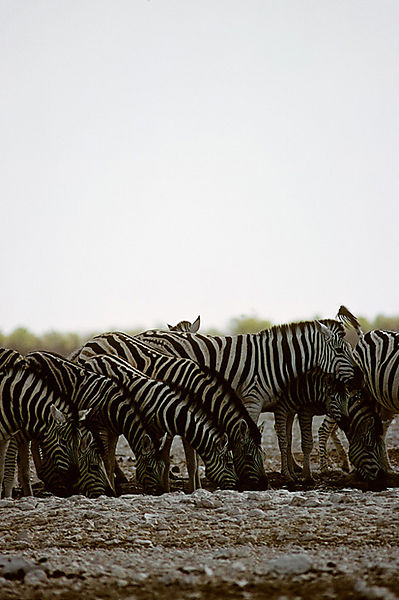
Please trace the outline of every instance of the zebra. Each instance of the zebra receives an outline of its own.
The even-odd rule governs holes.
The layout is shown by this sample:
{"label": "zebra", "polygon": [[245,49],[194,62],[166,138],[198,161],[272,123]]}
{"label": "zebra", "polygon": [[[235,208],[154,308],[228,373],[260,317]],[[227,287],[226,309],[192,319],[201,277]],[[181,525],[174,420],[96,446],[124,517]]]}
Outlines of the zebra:
{"label": "zebra", "polygon": [[171,387],[160,381],[152,380],[117,356],[103,355],[99,354],[87,359],[85,363],[85,367],[106,375],[119,383],[130,395],[132,403],[140,405],[140,409],[148,420],[157,428],[160,435],[165,432],[173,436],[178,435],[186,439],[189,443],[200,455],[205,465],[207,479],[226,489],[236,489],[238,481],[234,468],[231,454],[228,448],[229,441],[226,433],[216,428],[213,422],[198,404],[186,392],[182,393],[178,386]]}
{"label": "zebra", "polygon": [[169,332],[170,331],[185,332],[196,333],[198,332],[200,325],[200,315],[194,320],[196,321],[191,322],[187,320],[183,320],[179,322],[175,325],[173,326],[169,324],[168,325]]}
{"label": "zebra", "polygon": [[[25,441],[36,438],[40,443],[43,453],[59,474],[64,492],[71,492],[79,474],[77,459],[79,452],[79,428],[77,414],[66,398],[63,398],[52,389],[34,369],[30,368],[25,359],[18,359],[3,366],[0,375],[0,440],[5,442],[17,433],[19,439]],[[4,473],[4,444],[3,444],[1,472]],[[4,352],[0,352],[0,356],[4,357],[9,352],[6,348]],[[59,490],[50,488],[55,494]]]}
{"label": "zebra", "polygon": [[363,390],[359,390],[351,395],[346,392],[342,394],[342,384],[338,383],[338,388],[332,395],[327,404],[328,411],[340,428],[344,431],[349,443],[349,459],[356,469],[362,479],[376,483],[383,482],[387,473],[385,457],[385,447],[384,432],[381,418],[365,400]]}
{"label": "zebra", "polygon": [[[381,423],[378,417],[375,413],[363,399],[360,391],[355,395],[351,395],[346,386],[332,375],[326,374],[319,369],[315,368],[290,381],[279,398],[274,409],[276,430],[280,447],[282,463],[282,474],[290,481],[296,480],[296,476],[291,453],[291,441],[290,437],[291,427],[294,416],[298,414],[301,433],[302,450],[304,455],[303,476],[306,481],[312,481],[310,466],[310,455],[313,446],[312,421],[314,415],[320,415],[333,412],[345,426],[344,431],[349,443],[349,455],[357,471],[368,480],[381,476],[384,471],[384,465],[380,459],[383,441],[379,439]],[[363,432],[365,424],[370,427],[370,436],[377,441],[372,450],[359,432]],[[341,412],[348,418],[343,420]]]}
{"label": "zebra", "polygon": [[257,423],[261,412],[273,410],[276,400],[290,380],[311,369],[317,367],[328,373],[334,373],[340,380],[349,381],[354,375],[354,364],[350,345],[344,340],[345,330],[341,321],[330,319],[322,319],[274,326],[256,334],[244,334],[233,336],[214,336],[198,334],[149,331],[137,335],[136,337],[164,354],[189,358],[220,373],[240,395],[247,410],[253,420]]}
{"label": "zebra", "polygon": [[163,440],[154,433],[154,429],[145,417],[139,407],[132,404],[121,386],[109,378],[89,370],[50,352],[43,351],[29,353],[25,359],[32,364],[61,392],[68,395],[75,407],[84,412],[84,423],[95,435],[97,431],[102,447],[102,455],[109,481],[113,487],[114,482],[115,448],[119,435],[124,435],[136,458],[136,479],[142,485],[145,492],[151,494],[158,494],[163,491],[162,484],[165,466],[161,454]]}
{"label": "zebra", "polygon": [[[358,320],[345,306],[341,306],[338,312],[338,317],[341,321],[355,330],[358,340],[353,351],[353,357],[357,368],[363,377],[365,390],[363,394],[368,396],[370,405],[377,411],[383,421],[383,436],[385,441],[386,434],[395,414],[399,413],[399,333],[391,331],[373,330],[364,334]],[[323,422],[319,432],[321,456],[325,457],[327,441],[331,431],[335,429],[336,425],[332,417],[328,415]],[[392,470],[386,449],[385,450],[385,466],[387,470]]]}
{"label": "zebra", "polygon": [[[192,360],[165,356],[133,337],[121,332],[111,332],[96,336],[83,346],[77,360],[83,364],[89,358],[98,354],[115,355],[124,359],[131,365],[149,377],[162,381],[171,386],[178,386],[180,392],[186,392],[192,397],[194,402],[200,404],[202,410],[212,419],[215,426],[226,431],[233,454],[234,462],[241,489],[267,489],[267,478],[264,470],[260,431],[248,414],[240,398],[223,378],[206,367],[202,368]],[[190,475],[190,491],[197,486],[196,473],[189,469]]]}
{"label": "zebra", "polygon": [[[114,495],[100,455],[101,442],[97,439],[86,428],[82,429],[78,458],[79,478],[72,492],[83,494],[91,498],[95,498],[101,495]],[[22,488],[22,496],[33,496],[30,480],[29,455],[29,441],[14,436],[8,440],[0,442],[0,454],[6,450],[3,464],[0,457],[0,470],[2,463],[4,468],[3,473],[0,473],[0,478],[3,482],[5,498],[11,498],[15,482],[15,471],[18,454],[18,478]],[[47,488],[57,489],[58,493],[63,489],[62,480],[55,470],[49,458],[41,453],[40,446],[36,440],[32,440],[32,452],[38,477],[47,482]]]}

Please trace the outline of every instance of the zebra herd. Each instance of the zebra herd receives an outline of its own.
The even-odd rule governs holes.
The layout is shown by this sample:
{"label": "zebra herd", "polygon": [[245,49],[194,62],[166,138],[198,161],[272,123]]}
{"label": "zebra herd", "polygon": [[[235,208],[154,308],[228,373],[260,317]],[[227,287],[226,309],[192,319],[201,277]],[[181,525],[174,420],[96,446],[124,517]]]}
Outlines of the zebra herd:
{"label": "zebra herd", "polygon": [[[124,476],[115,459],[116,444],[120,435],[125,437],[136,459],[136,478],[146,494],[158,494],[169,490],[170,447],[174,436],[181,436],[184,444],[191,491],[201,486],[198,467],[200,456],[208,480],[225,489],[266,489],[268,485],[258,419],[262,412],[273,412],[281,459],[281,473],[287,481],[295,481],[299,475],[306,481],[311,481],[310,456],[313,444],[312,419],[314,415],[326,415],[319,434],[319,451],[322,471],[326,469],[328,436],[335,436],[337,427],[343,429],[349,444],[349,460],[362,478],[371,482],[382,482],[391,468],[385,446],[385,434],[394,414],[399,411],[399,333],[376,331],[363,334],[358,320],[342,305],[336,318],[278,325],[258,333],[232,336],[211,336],[198,333],[200,321],[183,321],[165,331],[152,330],[133,336],[120,332],[109,332],[93,337],[67,359],[49,352],[36,351],[23,356],[11,349],[0,349],[0,488],[6,497],[11,496],[18,453],[18,471],[24,495],[32,494],[29,473],[29,444],[37,473],[49,491],[64,496],[80,492],[94,498],[102,494],[114,495]],[[297,414],[300,425],[304,468],[295,463],[291,448],[293,419]],[[359,340],[353,350],[345,339],[345,325],[355,330]]]}

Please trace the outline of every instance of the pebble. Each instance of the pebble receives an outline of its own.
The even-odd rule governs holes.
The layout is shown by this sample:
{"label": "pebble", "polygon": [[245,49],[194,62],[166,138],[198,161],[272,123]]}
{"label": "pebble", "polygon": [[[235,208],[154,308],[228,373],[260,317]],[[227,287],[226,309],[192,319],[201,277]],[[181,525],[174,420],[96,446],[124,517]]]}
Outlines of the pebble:
{"label": "pebble", "polygon": [[0,576],[4,577],[7,579],[21,579],[30,571],[35,568],[34,563],[20,556],[16,556],[0,555]]}
{"label": "pebble", "polygon": [[286,554],[271,560],[267,563],[270,570],[282,575],[297,575],[305,573],[312,568],[312,559],[307,554],[299,553],[295,553],[291,554]]}

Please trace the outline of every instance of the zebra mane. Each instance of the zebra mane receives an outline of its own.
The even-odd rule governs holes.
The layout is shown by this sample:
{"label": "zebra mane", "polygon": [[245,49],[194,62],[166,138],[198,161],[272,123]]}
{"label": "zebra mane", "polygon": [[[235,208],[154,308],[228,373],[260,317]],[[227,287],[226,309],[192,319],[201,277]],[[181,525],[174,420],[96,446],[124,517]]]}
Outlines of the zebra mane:
{"label": "zebra mane", "polygon": [[284,334],[288,332],[297,330],[304,331],[315,328],[317,322],[321,323],[330,329],[332,333],[338,335],[343,338],[345,334],[345,329],[343,325],[340,321],[333,319],[322,319],[318,320],[294,322],[286,324],[276,325],[268,329],[263,330],[258,334],[267,335],[272,334],[280,332]]}
{"label": "zebra mane", "polygon": [[240,395],[222,375],[220,372],[205,365],[198,365],[201,370],[208,376],[215,379],[222,389],[224,393],[230,397],[241,416],[245,420],[254,439],[257,444],[261,444],[261,433],[257,425],[250,416],[244,404]]}
{"label": "zebra mane", "polygon": [[22,367],[25,361],[24,356],[18,352],[14,350],[5,348],[0,348],[0,372],[7,370],[15,366],[18,367]]}
{"label": "zebra mane", "polygon": [[[130,401],[132,394],[126,381],[122,378],[108,374],[101,373],[93,368],[89,363],[93,359],[105,357],[108,359],[114,360],[134,370],[134,368],[118,356],[105,354],[103,355],[95,355],[85,362],[85,366],[79,365],[86,373],[86,375],[90,374],[94,374],[108,379],[118,386],[130,407],[131,407],[133,415],[138,415],[142,426],[146,433],[151,439],[155,447],[159,444],[159,438],[155,435],[153,427],[151,427],[150,421],[138,403]],[[90,422],[90,417],[93,413],[91,412],[85,420],[86,424]],[[142,377],[146,377],[143,373]]]}
{"label": "zebra mane", "polygon": [[363,336],[363,332],[360,325],[359,321],[345,306],[341,305],[337,314],[337,317],[345,324],[353,327],[359,336]]}
{"label": "zebra mane", "polygon": [[[225,393],[228,394],[241,416],[246,422],[248,426],[255,443],[261,444],[261,434],[259,429],[256,424],[250,416],[245,406],[242,401],[241,396],[235,391],[227,380],[217,371],[191,361],[199,369],[206,375],[215,379]],[[172,390],[180,394],[184,397],[189,397],[193,404],[198,404],[198,400],[196,396],[190,389],[175,382],[166,382],[155,377],[149,377],[132,366],[126,361],[117,356],[111,355],[94,355],[92,359],[98,357],[104,356],[115,360],[124,364],[125,369],[127,367],[139,373],[141,376],[166,385]],[[131,395],[128,385],[124,380],[117,377],[109,376],[120,385],[124,392]],[[140,417],[142,413],[138,410]],[[148,348],[152,351],[155,352],[152,348]],[[190,359],[182,359],[183,360],[192,360]]]}
{"label": "zebra mane", "polygon": [[[79,421],[79,411],[77,405],[70,400],[71,390],[77,386],[87,374],[81,366],[71,362],[60,355],[52,352],[44,351],[35,351],[26,355],[25,360],[26,367],[41,377],[51,389],[55,390],[62,398],[70,410],[74,420]],[[65,373],[68,377],[68,384],[64,378]]]}

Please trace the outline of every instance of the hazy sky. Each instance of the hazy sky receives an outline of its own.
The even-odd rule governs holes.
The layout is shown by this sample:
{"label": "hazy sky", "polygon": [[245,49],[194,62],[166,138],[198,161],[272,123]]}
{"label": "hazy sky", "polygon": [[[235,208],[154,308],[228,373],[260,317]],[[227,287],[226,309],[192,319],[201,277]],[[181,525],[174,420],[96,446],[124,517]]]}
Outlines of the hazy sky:
{"label": "hazy sky", "polygon": [[202,316],[203,327],[223,327],[231,317],[247,314],[279,322],[335,315],[340,304],[345,304],[356,314],[372,318],[378,313],[399,314],[399,2],[379,0],[118,0],[64,1],[0,0],[0,194],[2,206],[0,328],[5,334],[21,324],[38,333],[49,330],[82,331],[144,327]]}

